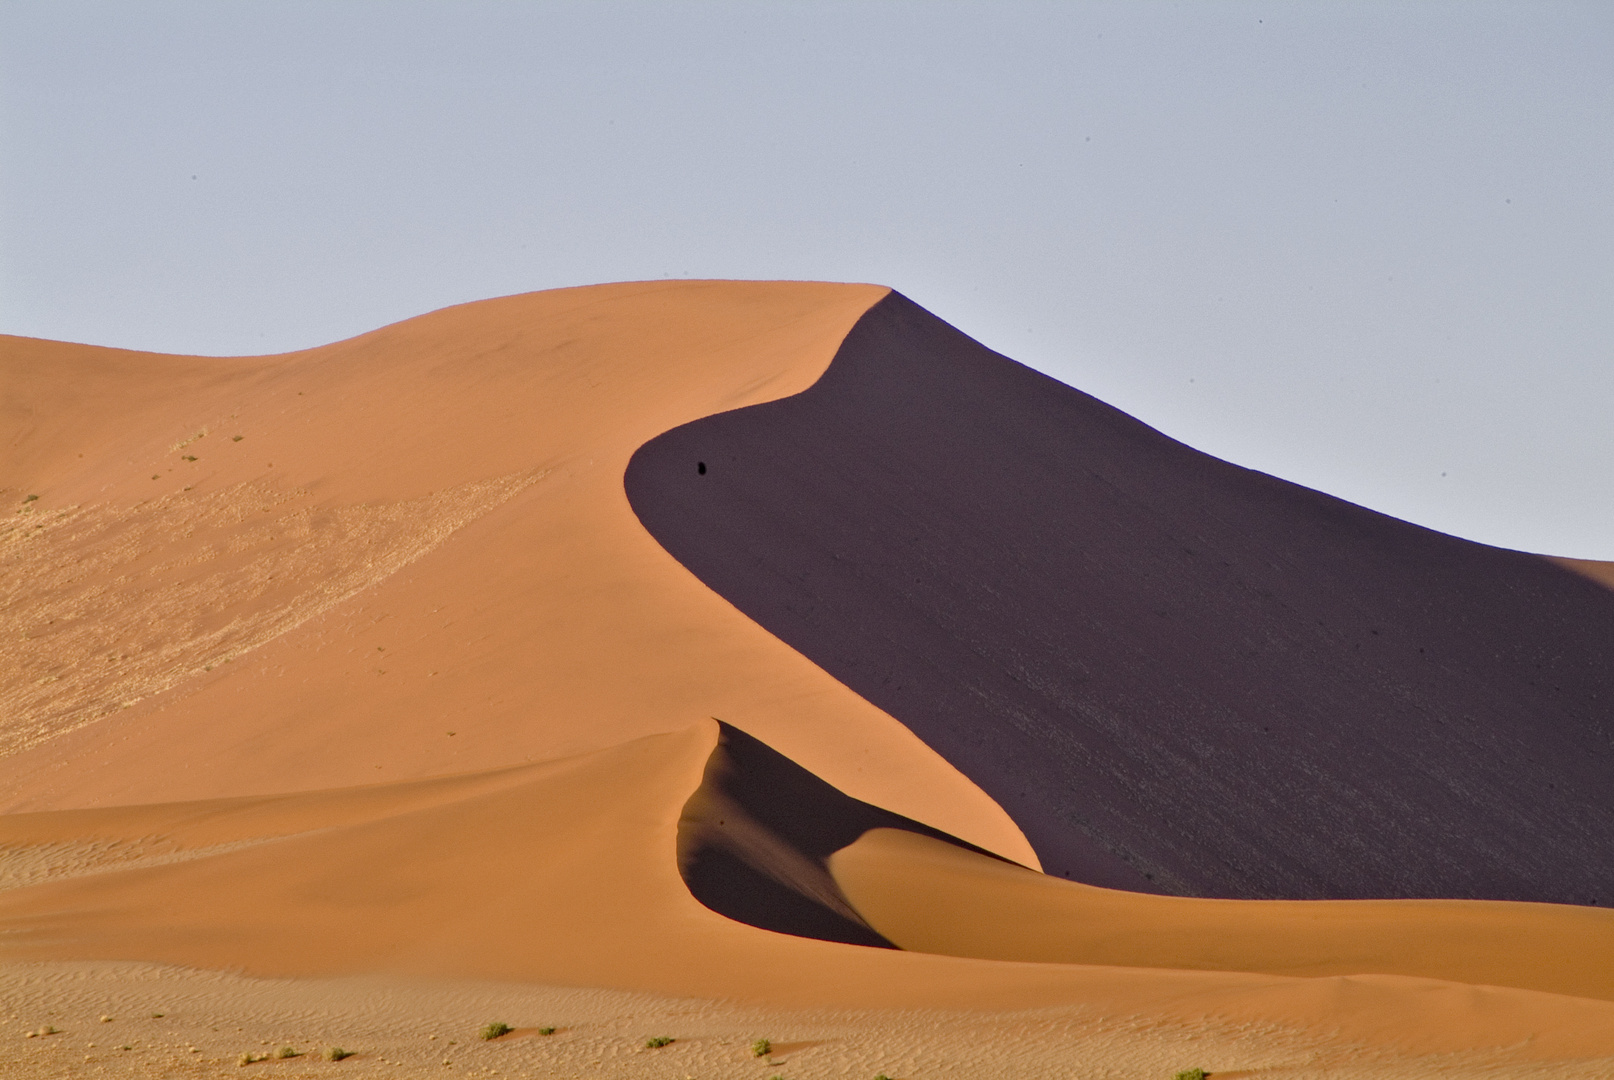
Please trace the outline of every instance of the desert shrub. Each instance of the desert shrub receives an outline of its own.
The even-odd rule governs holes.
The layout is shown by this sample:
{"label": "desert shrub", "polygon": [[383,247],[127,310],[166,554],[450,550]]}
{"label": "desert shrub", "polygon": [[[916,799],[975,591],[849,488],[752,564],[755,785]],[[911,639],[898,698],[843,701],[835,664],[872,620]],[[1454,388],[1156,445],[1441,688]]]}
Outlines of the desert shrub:
{"label": "desert shrub", "polygon": [[549,1036],[555,1034],[557,1029],[552,1026],[546,1026],[537,1028],[537,1033],[541,1036]]}
{"label": "desert shrub", "polygon": [[645,1047],[651,1049],[661,1048],[671,1044],[677,1040],[670,1037],[653,1037],[646,1040]]}
{"label": "desert shrub", "polygon": [[267,1059],[266,1055],[259,1055],[248,1052],[243,1052],[238,1059],[238,1065],[243,1067]]}
{"label": "desert shrub", "polygon": [[508,1024],[501,1022],[494,1022],[486,1025],[479,1032],[480,1038],[484,1040],[493,1040],[511,1032],[513,1028]]}
{"label": "desert shrub", "polygon": [[1203,1068],[1196,1067],[1178,1071],[1175,1075],[1174,1080],[1205,1080],[1210,1074],[1206,1072]]}
{"label": "desert shrub", "polygon": [[300,1056],[300,1052],[288,1045],[280,1047],[275,1056],[282,1060],[294,1058]]}
{"label": "desert shrub", "polygon": [[751,1050],[754,1057],[764,1057],[769,1055],[772,1050],[772,1045],[770,1040],[763,1038],[754,1041],[751,1045]]}
{"label": "desert shrub", "polygon": [[354,1056],[355,1052],[345,1050],[339,1047],[331,1047],[326,1049],[323,1055],[324,1059],[330,1061],[334,1062],[343,1060],[349,1057]]}

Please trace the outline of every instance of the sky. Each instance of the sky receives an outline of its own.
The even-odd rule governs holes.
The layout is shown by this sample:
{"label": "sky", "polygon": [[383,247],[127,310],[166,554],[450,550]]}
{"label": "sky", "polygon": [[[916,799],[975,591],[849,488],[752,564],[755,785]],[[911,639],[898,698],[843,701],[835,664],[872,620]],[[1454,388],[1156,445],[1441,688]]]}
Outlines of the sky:
{"label": "sky", "polygon": [[892,286],[989,346],[1111,403],[1198,449],[1442,531],[1522,550],[1614,560],[1614,3],[1519,3],[946,3],[362,2],[0,2],[0,333],[226,357],[322,345],[449,304],[545,288],[670,277],[871,281]]}

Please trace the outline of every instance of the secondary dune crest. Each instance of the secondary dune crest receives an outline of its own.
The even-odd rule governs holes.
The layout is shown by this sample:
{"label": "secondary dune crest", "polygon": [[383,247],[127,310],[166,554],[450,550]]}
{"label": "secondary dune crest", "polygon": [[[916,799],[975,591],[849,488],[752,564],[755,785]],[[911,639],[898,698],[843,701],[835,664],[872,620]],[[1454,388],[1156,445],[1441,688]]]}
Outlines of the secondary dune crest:
{"label": "secondary dune crest", "polygon": [[[12,850],[56,843],[64,836],[163,835],[190,860],[99,872],[0,892],[0,961],[134,960],[279,977],[323,977],[372,973],[633,989],[799,1007],[1020,1008],[1083,1004],[1190,1018],[1277,1022],[1424,1050],[1531,1043],[1529,1054],[1548,1055],[1607,1047],[1614,1031],[1614,1004],[1515,989],[1484,989],[1415,977],[1296,978],[1238,971],[1184,971],[962,958],[811,940],[734,922],[698,903],[679,875],[680,826],[692,796],[716,774],[731,792],[765,788],[781,771],[758,749],[709,721],[676,734],[652,736],[575,759],[431,780],[193,804],[0,815],[0,841]],[[953,948],[991,919],[1012,919],[1033,943],[1048,931],[1047,914],[1026,903],[1020,880],[1042,876],[922,832],[899,831],[930,863],[886,851],[874,887],[844,856],[863,857],[898,831],[879,827],[828,858],[839,886],[870,922],[903,939],[919,924],[877,903],[874,891],[903,892],[933,925],[952,921]],[[798,835],[811,844],[856,828],[843,804],[828,821],[806,814]],[[1230,901],[1228,909],[1255,912],[1260,906]],[[999,871],[1015,881],[982,882]],[[760,761],[760,775],[736,776]]]}
{"label": "secondary dune crest", "polygon": [[678,825],[678,861],[680,874],[694,896],[711,909],[739,921],[778,932],[861,945],[891,947],[845,897],[826,860],[872,830],[897,829],[988,858],[995,858],[936,829],[848,796],[757,739],[720,721],[718,741],[705,767],[701,785],[684,804]]}
{"label": "secondary dune crest", "polygon": [[989,960],[1316,976],[1403,975],[1614,1000],[1614,911],[1562,905],[1464,901],[1238,901],[1169,897],[1092,887],[1044,875],[981,851],[934,829],[850,798],[749,735],[724,723],[698,789],[683,808],[678,835],[679,871],[697,899],[717,912],[764,929],[835,941]]}
{"label": "secondary dune crest", "polygon": [[1288,975],[1405,975],[1614,1000],[1614,911],[1564,905],[1474,901],[1238,901],[1158,896],[1097,888],[1044,875],[911,831],[881,827],[830,856],[828,863],[835,882],[866,924],[902,948],[989,959],[1134,967],[1246,971]]}

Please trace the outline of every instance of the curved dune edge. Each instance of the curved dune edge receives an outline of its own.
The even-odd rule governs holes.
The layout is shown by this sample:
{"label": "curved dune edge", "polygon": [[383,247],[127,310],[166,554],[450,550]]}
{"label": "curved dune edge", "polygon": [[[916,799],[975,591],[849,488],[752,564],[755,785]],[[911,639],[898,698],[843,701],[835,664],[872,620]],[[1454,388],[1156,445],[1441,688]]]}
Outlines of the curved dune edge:
{"label": "curved dune edge", "polygon": [[1614,589],[1614,562],[1608,561],[1579,559],[1554,556],[1541,556],[1551,562],[1574,572],[1609,589]]}
{"label": "curved dune edge", "polygon": [[134,816],[119,808],[0,816],[0,840],[11,850],[73,838],[132,841],[154,831],[195,852],[230,842],[259,842],[163,865],[108,871],[0,892],[0,961],[137,960],[285,978],[369,973],[618,988],[797,1007],[1018,1009],[1090,1004],[1110,1012],[1281,1024],[1344,1039],[1428,1054],[1502,1046],[1530,1058],[1599,1055],[1614,1051],[1614,1005],[1606,1001],[1398,976],[1316,978],[975,960],[827,943],[762,931],[721,917],[701,906],[682,885],[676,866],[678,820],[718,744],[719,726],[710,722],[573,759],[465,776],[346,790],[147,807]]}
{"label": "curved dune edge", "polygon": [[860,916],[877,932],[904,949],[988,959],[1205,970],[1236,970],[1311,977],[1367,973],[1414,976],[1614,1000],[1614,911],[1571,906],[1483,901],[1246,901],[1169,897],[1109,890],[1053,878],[913,832],[883,827],[869,832],[828,858],[833,879]]}
{"label": "curved dune edge", "polygon": [[1203,454],[1076,390],[997,354],[895,292],[862,316],[821,378],[797,396],[703,418],[652,439],[633,456],[624,482],[635,512],[664,547],[717,592],[922,737],[1010,811],[1052,875],[1128,891],[1235,899],[1480,899],[1608,906],[1614,896],[1614,868],[1594,838],[1613,836],[1614,696],[1614,597],[1558,562],[1446,536]]}
{"label": "curved dune edge", "polygon": [[734,718],[841,788],[1026,863],[1036,856],[1004,811],[919,739],[711,593],[644,532],[621,490],[628,457],[649,437],[698,417],[803,391],[823,373],[852,323],[889,290],[867,285],[704,281],[631,283],[527,294],[453,307],[307,352],[256,358],[177,357],[0,337],[0,499],[21,505],[0,519],[0,702],[8,702],[0,732],[0,755],[0,809],[14,811],[179,801],[337,787],[559,759],[718,715]]}
{"label": "curved dune edge", "polygon": [[828,864],[831,856],[875,832],[895,830],[988,860],[997,859],[944,832],[848,796],[749,734],[720,721],[718,741],[704,769],[701,784],[682,807],[678,827],[678,865],[681,878],[700,903],[729,918],[771,931],[862,946],[892,947],[891,941],[872,928],[841,890]]}
{"label": "curved dune edge", "polygon": [[1240,901],[1170,897],[1105,889],[1056,879],[980,851],[942,832],[850,798],[750,736],[723,723],[699,788],[684,805],[678,828],[678,870],[692,894],[710,909],[753,926],[818,939],[988,960],[1259,973],[1310,977],[1365,974],[1400,975],[1614,1000],[1614,910],[1562,905],[1477,901]]}

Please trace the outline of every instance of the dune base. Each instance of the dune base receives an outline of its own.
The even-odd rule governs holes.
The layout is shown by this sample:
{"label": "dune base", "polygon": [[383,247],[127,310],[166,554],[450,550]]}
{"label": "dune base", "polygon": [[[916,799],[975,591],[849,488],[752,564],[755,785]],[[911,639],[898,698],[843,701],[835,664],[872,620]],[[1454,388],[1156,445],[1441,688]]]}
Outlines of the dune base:
{"label": "dune base", "polygon": [[[1524,1047],[1504,1051],[1416,1054],[1363,1044],[1301,1028],[1100,1008],[1089,1004],[1022,1010],[782,1009],[606,990],[380,977],[270,980],[152,965],[49,963],[12,965],[0,972],[0,993],[15,1033],[7,1053],[0,1057],[0,1077],[73,1076],[215,1076],[237,1067],[243,1054],[268,1056],[241,1069],[240,1075],[375,1077],[417,1077],[461,1074],[678,1080],[701,1078],[944,1078],[1166,1077],[1196,1066],[1218,1077],[1302,1078],[1321,1075],[1352,1080],[1474,1076],[1567,1080],[1609,1076],[1614,1059],[1541,1058]],[[480,1028],[497,1019],[515,1030],[494,1041],[479,1039]],[[321,1056],[332,1045],[353,1053],[335,1066]],[[49,1024],[61,1031],[45,1037],[14,1037]],[[769,1039],[771,1051],[760,1058],[751,1050],[756,1039]],[[658,1035],[675,1041],[655,1050],[644,1044]],[[275,1058],[281,1046],[291,1046],[299,1057]]]}

